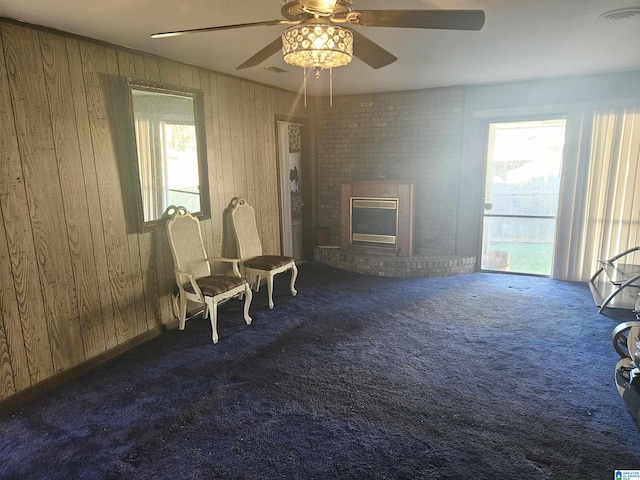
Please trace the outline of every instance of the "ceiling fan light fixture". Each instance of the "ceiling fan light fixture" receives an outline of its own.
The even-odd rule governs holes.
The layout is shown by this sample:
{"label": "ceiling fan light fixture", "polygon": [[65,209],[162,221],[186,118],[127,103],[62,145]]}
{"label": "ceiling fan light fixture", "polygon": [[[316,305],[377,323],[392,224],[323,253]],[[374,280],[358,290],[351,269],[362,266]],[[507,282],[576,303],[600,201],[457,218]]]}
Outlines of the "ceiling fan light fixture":
{"label": "ceiling fan light fixture", "polygon": [[282,46],[283,58],[286,63],[303,68],[318,69],[328,69],[346,65],[351,62],[353,55],[353,35],[350,30],[333,24],[308,24],[287,28],[282,35]]}

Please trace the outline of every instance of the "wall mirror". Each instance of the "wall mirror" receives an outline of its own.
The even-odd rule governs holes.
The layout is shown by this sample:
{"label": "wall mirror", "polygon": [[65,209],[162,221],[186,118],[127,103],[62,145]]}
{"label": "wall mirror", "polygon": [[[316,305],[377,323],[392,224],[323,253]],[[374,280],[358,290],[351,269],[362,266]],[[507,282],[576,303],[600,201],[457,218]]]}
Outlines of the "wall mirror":
{"label": "wall mirror", "polygon": [[166,220],[164,214],[169,206],[183,206],[198,218],[210,218],[203,104],[202,92],[195,90],[136,80],[128,79],[130,114],[133,126],[136,164],[135,175],[138,179],[135,183],[138,225],[140,231],[145,232],[163,227]]}

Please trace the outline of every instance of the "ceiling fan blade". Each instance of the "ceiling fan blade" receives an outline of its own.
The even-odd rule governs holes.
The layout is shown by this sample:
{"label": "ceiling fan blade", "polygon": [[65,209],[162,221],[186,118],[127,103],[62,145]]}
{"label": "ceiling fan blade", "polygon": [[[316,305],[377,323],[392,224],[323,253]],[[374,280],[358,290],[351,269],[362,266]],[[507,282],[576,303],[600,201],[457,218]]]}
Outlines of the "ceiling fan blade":
{"label": "ceiling fan blade", "polygon": [[255,66],[261,63],[270,57],[274,54],[282,49],[282,38],[280,35],[278,38],[258,52],[242,64],[235,68],[238,70],[243,69]]}
{"label": "ceiling fan blade", "polygon": [[286,20],[274,20],[270,21],[256,22],[250,23],[229,25],[209,27],[176,31],[155,33],[151,35],[151,38],[160,38],[176,36],[193,33],[199,33],[240,28],[260,26],[273,26],[287,24],[291,24],[291,22]]}
{"label": "ceiling fan blade", "polygon": [[352,30],[354,39],[353,44],[353,54],[368,65],[375,69],[379,69],[396,61],[398,58],[380,46],[358,32]]}
{"label": "ceiling fan blade", "polygon": [[479,30],[484,26],[485,14],[483,10],[368,10],[349,13],[349,21],[355,25],[385,27],[440,29],[465,30]]}

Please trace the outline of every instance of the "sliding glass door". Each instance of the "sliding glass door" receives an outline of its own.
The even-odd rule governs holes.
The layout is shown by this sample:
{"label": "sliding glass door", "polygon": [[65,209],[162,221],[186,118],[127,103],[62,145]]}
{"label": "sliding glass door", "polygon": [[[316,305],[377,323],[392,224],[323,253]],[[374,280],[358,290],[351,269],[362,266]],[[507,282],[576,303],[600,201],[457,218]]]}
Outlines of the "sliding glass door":
{"label": "sliding glass door", "polygon": [[565,131],[565,118],[491,123],[489,129],[484,205],[481,269],[543,275],[550,275],[552,266]]}

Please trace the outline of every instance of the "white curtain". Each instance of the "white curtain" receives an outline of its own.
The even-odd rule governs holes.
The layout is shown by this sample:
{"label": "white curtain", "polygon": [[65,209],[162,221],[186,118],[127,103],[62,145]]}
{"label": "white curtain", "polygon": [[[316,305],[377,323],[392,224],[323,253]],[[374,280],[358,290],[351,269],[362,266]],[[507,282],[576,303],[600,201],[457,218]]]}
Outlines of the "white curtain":
{"label": "white curtain", "polygon": [[[639,225],[640,219],[640,107],[601,109],[568,115],[564,161],[554,256],[553,278],[586,282],[598,267],[597,260],[609,258],[629,248],[640,245]],[[636,262],[640,261],[630,256],[627,260]]]}

